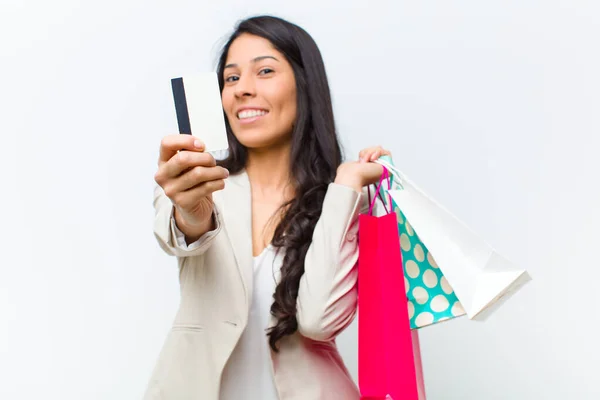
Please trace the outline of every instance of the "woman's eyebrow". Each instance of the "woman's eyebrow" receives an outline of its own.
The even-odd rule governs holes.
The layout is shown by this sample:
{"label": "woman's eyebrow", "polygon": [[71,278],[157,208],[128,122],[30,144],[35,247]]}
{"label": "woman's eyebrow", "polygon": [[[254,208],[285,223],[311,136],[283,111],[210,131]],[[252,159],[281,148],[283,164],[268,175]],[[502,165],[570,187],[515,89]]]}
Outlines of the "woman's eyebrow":
{"label": "woman's eyebrow", "polygon": [[[267,55],[265,56],[260,56],[255,58],[250,61],[253,63],[255,63],[265,59],[272,59],[278,62],[280,61],[276,58],[277,57]],[[238,67],[238,64],[232,63],[231,64],[227,64],[224,68],[224,69]]]}

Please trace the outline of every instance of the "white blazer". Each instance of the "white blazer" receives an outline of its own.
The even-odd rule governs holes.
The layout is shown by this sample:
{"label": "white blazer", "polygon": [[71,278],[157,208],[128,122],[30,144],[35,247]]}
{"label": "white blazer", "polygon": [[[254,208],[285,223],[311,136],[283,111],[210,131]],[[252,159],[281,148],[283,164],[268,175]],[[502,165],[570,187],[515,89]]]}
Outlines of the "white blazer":
{"label": "white blazer", "polygon": [[[172,215],[173,206],[160,187],[156,187],[154,197],[155,219],[154,232],[160,246],[169,254],[177,257],[181,297],[179,309],[159,356],[143,400],[218,400],[222,372],[247,323],[252,295],[252,267],[251,192],[247,174],[243,172],[227,178],[224,190],[214,193],[216,229],[204,235],[199,246],[191,250],[179,245],[176,239]],[[345,186],[331,183],[325,196],[321,216],[314,230],[313,239],[305,258],[305,272],[300,282],[297,304],[298,332],[280,341],[280,353],[271,352],[273,377],[280,400],[306,400],[359,399],[360,395],[339,354],[335,342],[335,337],[353,321],[357,305],[358,215],[367,207],[365,195]],[[271,326],[275,324],[275,319],[271,317]]]}

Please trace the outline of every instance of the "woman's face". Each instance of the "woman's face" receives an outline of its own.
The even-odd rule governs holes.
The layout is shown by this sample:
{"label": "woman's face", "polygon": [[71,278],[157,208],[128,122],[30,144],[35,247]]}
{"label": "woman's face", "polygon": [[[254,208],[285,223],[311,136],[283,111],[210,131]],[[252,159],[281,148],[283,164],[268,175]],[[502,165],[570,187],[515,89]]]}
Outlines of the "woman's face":
{"label": "woman's face", "polygon": [[266,39],[248,34],[243,34],[231,44],[228,52],[223,73],[224,85],[222,93],[222,103],[230,125],[238,141],[246,147],[256,149],[280,145],[290,140],[294,122],[297,114],[296,85],[294,74],[291,66],[284,56]]}

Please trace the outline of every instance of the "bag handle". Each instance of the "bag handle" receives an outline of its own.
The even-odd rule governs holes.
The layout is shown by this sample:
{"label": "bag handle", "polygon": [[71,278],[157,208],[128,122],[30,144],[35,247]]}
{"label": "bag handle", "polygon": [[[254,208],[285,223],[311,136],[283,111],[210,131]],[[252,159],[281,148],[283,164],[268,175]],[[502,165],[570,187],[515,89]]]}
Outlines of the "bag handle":
{"label": "bag handle", "polygon": [[[389,213],[389,212],[385,203],[385,201],[382,196],[381,193],[382,192],[376,192],[376,197],[378,197],[379,198],[387,213]],[[369,185],[368,187],[367,185],[368,195],[368,203],[371,204],[371,185]],[[375,186],[374,184],[373,186]]]}
{"label": "bag handle", "polygon": [[[370,191],[370,187],[368,187],[369,198],[370,204],[369,211],[369,215],[373,215],[373,210],[377,197],[379,196],[382,202],[387,213],[391,212],[388,210],[384,200],[381,197],[380,191],[384,181],[387,180],[388,182],[388,190],[391,190],[391,182],[389,173],[388,168],[384,165],[382,165],[383,169],[382,175],[376,188],[376,193],[379,195],[374,197],[371,202],[370,196],[371,198]],[[392,205],[392,197],[388,192],[389,200],[390,200],[389,204]]]}
{"label": "bag handle", "polygon": [[405,180],[404,174],[401,172],[393,165],[388,161],[381,158],[380,159],[373,161],[377,163],[390,170],[393,177],[397,178],[397,182],[394,184],[397,185],[402,189],[404,189],[402,182],[406,181]]}

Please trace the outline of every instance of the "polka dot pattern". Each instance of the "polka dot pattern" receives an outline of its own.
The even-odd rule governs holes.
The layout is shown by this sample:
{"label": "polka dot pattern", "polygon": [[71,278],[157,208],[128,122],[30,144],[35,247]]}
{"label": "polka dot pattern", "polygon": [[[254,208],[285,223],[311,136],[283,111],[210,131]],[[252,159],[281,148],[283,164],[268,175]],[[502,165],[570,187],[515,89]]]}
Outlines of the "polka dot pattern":
{"label": "polka dot pattern", "polygon": [[427,303],[429,299],[429,295],[427,291],[422,287],[417,287],[412,290],[412,295],[414,299],[419,305],[423,305]]}
{"label": "polka dot pattern", "polygon": [[[416,329],[464,315],[465,312],[454,292],[432,255],[418,236],[418,232],[411,226],[406,217],[394,203],[394,210],[397,217],[404,271],[405,285],[411,328]],[[387,193],[381,193],[386,197]]]}
{"label": "polka dot pattern", "polygon": [[443,295],[437,295],[432,299],[431,304],[431,309],[436,312],[443,312],[447,310],[449,306],[449,303],[447,298]]}
{"label": "polka dot pattern", "polygon": [[406,221],[405,225],[407,233],[409,236],[413,236],[414,234],[414,229],[413,231],[412,227],[408,221]]}
{"label": "polka dot pattern", "polygon": [[403,216],[398,207],[395,211],[397,215],[397,220],[398,224],[403,224],[404,222]]}
{"label": "polka dot pattern", "polygon": [[415,322],[416,326],[419,327],[430,325],[434,322],[434,316],[432,313],[428,312],[422,312],[416,317]]}
{"label": "polka dot pattern", "polygon": [[405,265],[405,275],[408,275],[409,277],[414,279],[418,277],[420,273],[420,270],[418,264],[412,260],[409,260],[404,263]]}
{"label": "polka dot pattern", "polygon": [[461,316],[465,314],[467,314],[466,313],[460,302],[456,301],[453,306],[451,310],[452,315],[455,317]]}
{"label": "polka dot pattern", "polygon": [[430,266],[437,269],[438,268],[439,268],[437,264],[433,258],[433,256],[428,251],[427,258],[428,262]]}
{"label": "polka dot pattern", "polygon": [[430,269],[429,269],[424,272],[423,277],[423,281],[426,287],[431,289],[436,287],[438,283],[438,278],[434,271]]}
{"label": "polka dot pattern", "polygon": [[441,284],[441,287],[444,293],[449,295],[453,293],[453,290],[444,276],[442,276],[440,284]]}
{"label": "polka dot pattern", "polygon": [[417,261],[422,262],[424,262],[425,258],[423,248],[420,244],[416,244],[414,247],[414,255]]}
{"label": "polka dot pattern", "polygon": [[410,239],[406,233],[402,233],[400,237],[400,239],[401,249],[406,252],[411,250],[411,244]]}

